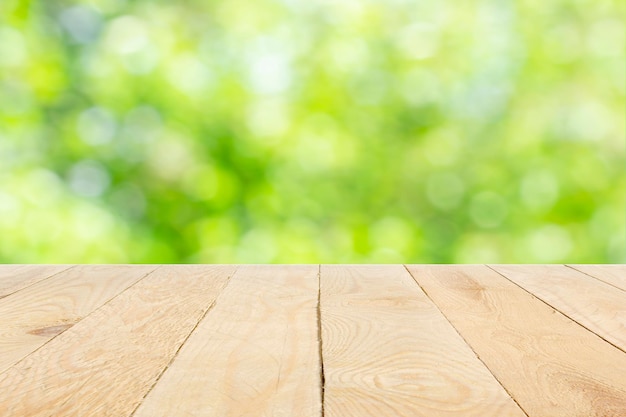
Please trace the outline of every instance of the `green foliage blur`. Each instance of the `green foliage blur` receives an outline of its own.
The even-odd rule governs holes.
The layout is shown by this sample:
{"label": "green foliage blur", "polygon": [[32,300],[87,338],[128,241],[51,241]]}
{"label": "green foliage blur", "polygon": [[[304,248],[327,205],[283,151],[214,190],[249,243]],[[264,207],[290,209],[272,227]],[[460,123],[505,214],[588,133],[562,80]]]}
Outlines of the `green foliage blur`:
{"label": "green foliage blur", "polygon": [[409,0],[172,0],[0,1],[0,262],[239,263],[486,263],[621,263],[626,261],[626,166],[624,100],[626,92],[624,2],[616,0],[473,0],[469,1]]}

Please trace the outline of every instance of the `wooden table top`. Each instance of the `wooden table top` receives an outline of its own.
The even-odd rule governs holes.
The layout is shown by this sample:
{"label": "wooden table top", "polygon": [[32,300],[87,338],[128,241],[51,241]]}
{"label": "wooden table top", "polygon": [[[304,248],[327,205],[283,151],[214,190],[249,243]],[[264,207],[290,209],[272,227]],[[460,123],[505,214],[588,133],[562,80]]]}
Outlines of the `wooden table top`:
{"label": "wooden table top", "polygon": [[365,417],[369,416],[556,417],[626,417],[626,265],[171,265],[0,265],[0,416],[106,416],[165,417],[180,416]]}

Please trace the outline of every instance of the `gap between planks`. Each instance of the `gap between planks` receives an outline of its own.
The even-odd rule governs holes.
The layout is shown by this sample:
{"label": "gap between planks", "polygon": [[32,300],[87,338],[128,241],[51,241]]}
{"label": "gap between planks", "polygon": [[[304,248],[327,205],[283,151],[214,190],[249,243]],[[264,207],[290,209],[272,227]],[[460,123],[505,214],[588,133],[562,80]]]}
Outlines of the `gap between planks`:
{"label": "gap between planks", "polygon": [[[4,272],[8,270],[10,274],[8,278],[13,278],[13,282],[8,283],[4,282],[0,287],[0,299],[11,295],[19,291],[23,290],[41,282],[51,278],[59,274],[64,273],[71,269],[76,267],[76,265],[42,265],[38,266],[32,265],[15,265],[7,266],[3,265],[0,272]],[[38,276],[33,277],[31,274],[33,271],[37,271],[38,268],[43,269],[42,273]],[[0,280],[4,281],[7,277],[5,274],[0,275]],[[20,273],[19,270],[20,268],[28,270]],[[22,276],[28,271],[29,276]],[[46,271],[47,267],[50,271]]]}
{"label": "gap between planks", "polygon": [[[0,391],[9,394],[5,401],[0,401],[0,415],[23,415],[47,417],[51,415],[128,415],[132,411],[134,402],[140,400],[150,383],[158,374],[176,348],[175,344],[198,320],[192,318],[199,309],[206,299],[214,300],[216,294],[213,283],[225,280],[222,273],[233,267],[195,268],[191,266],[184,266],[189,275],[181,276],[190,288],[185,296],[170,291],[181,282],[171,272],[171,268],[153,268],[162,271],[157,274],[149,273],[81,321],[0,375]],[[171,332],[165,332],[167,340],[155,339],[153,335],[157,327],[170,328]],[[99,384],[110,382],[111,374],[120,378],[108,390],[94,389]],[[193,278],[201,272],[210,272],[216,281],[197,281]],[[141,368],[135,366],[142,360],[147,363],[154,362],[154,366]],[[68,352],[75,352],[73,357],[68,356]],[[201,288],[195,287],[196,281]]]}
{"label": "gap between planks", "polygon": [[322,265],[322,299],[326,385],[325,413],[330,417],[363,416],[418,416],[422,417],[495,416],[522,417],[526,415],[465,342],[401,264],[389,265]]}
{"label": "gap between planks", "polygon": [[[583,328],[614,347],[623,352],[626,353],[625,348],[614,341],[609,339],[602,334],[602,329],[594,329],[592,323],[588,324],[583,323],[581,320],[576,318],[573,313],[575,313],[565,306],[560,306],[554,302],[550,302],[543,296],[527,288],[505,273],[487,264],[484,265],[498,274],[543,303],[555,311],[557,311]],[[596,282],[608,285],[617,289],[620,289],[611,285],[611,284],[590,275],[584,273],[574,268],[571,268],[572,271],[585,275],[591,278]],[[585,316],[582,317],[584,320]]]}
{"label": "gap between planks", "polygon": [[[128,417],[133,417],[145,399],[151,392],[161,379],[164,374],[179,354],[182,348],[204,319],[216,304],[219,297],[219,294],[210,304],[206,310],[201,316],[191,330],[186,336],[170,360],[162,370],[152,385],[145,393],[141,400],[137,404]],[[231,273],[223,287],[220,291],[220,295],[228,285],[239,267],[237,265]]]}
{"label": "gap between planks", "polygon": [[[325,404],[326,378],[324,366],[324,357],[322,331],[322,265],[318,263],[317,280],[317,303],[316,308],[317,338],[319,361],[319,391],[321,402],[320,415],[325,416]],[[478,359],[492,375],[497,382],[507,394],[518,406],[525,415],[529,415],[521,406],[503,383],[485,363],[474,348],[459,331],[449,318],[442,310],[406,265],[402,265],[409,274],[414,284],[425,294]],[[145,393],[129,416],[133,416],[143,401],[159,383],[163,375],[178,356],[180,351],[186,344],[188,339],[193,335],[200,324],[207,316],[217,302],[217,297],[211,303],[189,332],[173,355],[161,370],[157,378]],[[599,337],[604,341],[623,351],[615,345],[561,311],[506,276],[488,265],[484,265],[531,296],[552,309],[560,312],[581,327]],[[138,283],[160,267],[157,267],[107,301],[102,305],[87,315],[80,319],[81,321],[102,309],[121,294]],[[221,294],[228,285],[235,272],[233,270],[219,293]],[[589,276],[601,282],[611,285],[594,276],[588,274],[575,268],[569,267],[573,270]],[[59,333],[39,347],[33,353],[41,349],[62,333]],[[72,399],[66,398],[64,404]]]}
{"label": "gap between planks", "polygon": [[485,359],[493,373],[500,375],[502,382],[531,416],[596,417],[621,416],[626,409],[626,383],[621,376],[626,368],[623,352],[545,303],[540,299],[484,265],[457,266],[458,273],[445,271],[445,266],[410,265],[409,269],[419,274],[419,283],[432,291],[431,298],[436,300],[441,309],[449,313],[449,319]]}
{"label": "gap between planks", "polygon": [[428,298],[459,336],[472,351],[477,359],[480,361],[498,383],[512,400],[516,403],[520,410],[528,417],[530,416],[527,412],[497,376],[493,372],[463,335],[459,331],[456,326],[452,323],[448,317],[435,302],[431,297],[427,290],[421,285],[413,274],[409,269],[405,263],[403,266],[412,278],[416,284],[424,293]]}
{"label": "gap between planks", "polygon": [[[566,263],[565,266],[576,271],[584,274],[604,283],[610,285],[615,288],[626,292],[626,279],[622,278],[622,279],[615,275],[613,271],[610,271],[611,275],[602,275],[599,269],[608,267],[605,265],[595,265],[577,264],[571,265]],[[626,277],[626,267],[625,265],[624,274]]]}
{"label": "gap between planks", "polygon": [[320,410],[320,416],[323,417],[325,416],[325,403],[324,405],[325,397],[325,377],[324,368],[323,345],[322,333],[321,314],[321,263],[318,266],[318,272],[317,276],[318,280],[317,309],[317,320],[319,359],[320,365],[320,397],[321,401]]}
{"label": "gap between planks", "polygon": [[[126,285],[125,278],[118,274],[108,275],[106,265],[73,265],[73,266],[35,282],[4,298],[0,307],[0,332],[6,335],[0,342],[0,375],[25,358],[37,352],[59,336],[97,311],[158,268],[146,266],[140,267],[139,272],[132,279],[130,285]],[[34,311],[28,314],[11,315],[19,312],[25,296],[29,303],[29,307],[34,307]],[[81,303],[78,295],[84,287],[93,294]],[[60,299],[66,303],[68,299],[72,308],[68,310],[58,305],[54,299]],[[91,273],[90,279],[83,278],[85,273]]]}
{"label": "gap between planks", "polygon": [[135,416],[211,415],[228,416],[256,415],[275,416],[281,415],[320,416],[320,382],[319,345],[316,314],[319,286],[316,278],[320,269],[314,265],[287,265],[273,268],[261,265],[249,265],[239,269],[219,295],[215,307],[198,325],[160,380],[137,409]]}

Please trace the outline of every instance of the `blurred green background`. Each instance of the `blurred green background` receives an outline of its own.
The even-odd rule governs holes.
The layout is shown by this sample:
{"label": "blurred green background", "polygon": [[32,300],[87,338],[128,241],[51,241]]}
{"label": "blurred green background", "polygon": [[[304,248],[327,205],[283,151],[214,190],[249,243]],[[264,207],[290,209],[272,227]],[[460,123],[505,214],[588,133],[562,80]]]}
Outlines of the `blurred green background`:
{"label": "blurred green background", "polygon": [[479,0],[475,1],[401,0],[231,0],[181,1],[140,0],[44,1],[0,0],[0,262],[23,263],[56,262],[242,262],[401,262],[422,263],[543,262],[619,263],[626,262],[625,43],[623,0]]}

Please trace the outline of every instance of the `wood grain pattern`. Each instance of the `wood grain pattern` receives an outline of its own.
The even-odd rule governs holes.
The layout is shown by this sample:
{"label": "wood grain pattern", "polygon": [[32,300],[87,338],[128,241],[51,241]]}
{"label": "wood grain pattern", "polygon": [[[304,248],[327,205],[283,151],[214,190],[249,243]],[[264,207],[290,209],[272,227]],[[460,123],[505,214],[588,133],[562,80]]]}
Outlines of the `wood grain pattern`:
{"label": "wood grain pattern", "polygon": [[103,416],[121,417],[130,415],[224,286],[235,267],[229,266],[163,266],[149,275],[0,375],[0,415],[37,417],[62,416],[66,417]]}
{"label": "wood grain pattern", "polygon": [[626,293],[620,286],[626,270],[624,265],[533,266],[529,265],[419,265],[408,266],[413,278],[402,265],[322,266],[320,278],[317,265],[264,266],[208,265],[95,265],[56,266],[41,265],[0,265],[0,328],[0,417],[151,417],[176,416],[366,417],[370,416],[451,417],[626,417],[626,352],[620,349],[624,345]]}
{"label": "wood grain pattern", "polygon": [[67,329],[157,267],[153,266],[84,266],[75,267],[32,285],[8,296],[0,299],[0,373],[4,370],[43,345],[49,340]]}
{"label": "wood grain pattern", "polygon": [[623,417],[626,413],[626,355],[621,351],[545,304],[486,266],[423,266],[411,265],[408,269],[430,297],[530,417]]}
{"label": "wood grain pattern", "polygon": [[218,300],[215,307],[200,324],[161,379],[135,413],[135,417],[182,416],[236,416],[311,417],[320,415],[320,366],[318,354],[317,323],[318,266],[240,267]]}
{"label": "wood grain pattern", "polygon": [[64,270],[70,269],[71,265],[0,265],[0,299],[32,284],[49,277]]}
{"label": "wood grain pattern", "polygon": [[524,414],[429,299],[424,294],[402,266],[321,266],[321,309],[325,388],[325,417],[403,416],[420,417],[458,416],[463,417],[483,417],[524,416]]}
{"label": "wood grain pattern", "polygon": [[492,268],[553,307],[626,352],[626,293],[604,282],[598,280],[573,269],[560,265],[526,265],[522,268],[514,265],[491,265]]}
{"label": "wood grain pattern", "polygon": [[612,285],[625,291],[626,291],[626,265],[598,265],[578,264],[568,265],[568,266]]}

